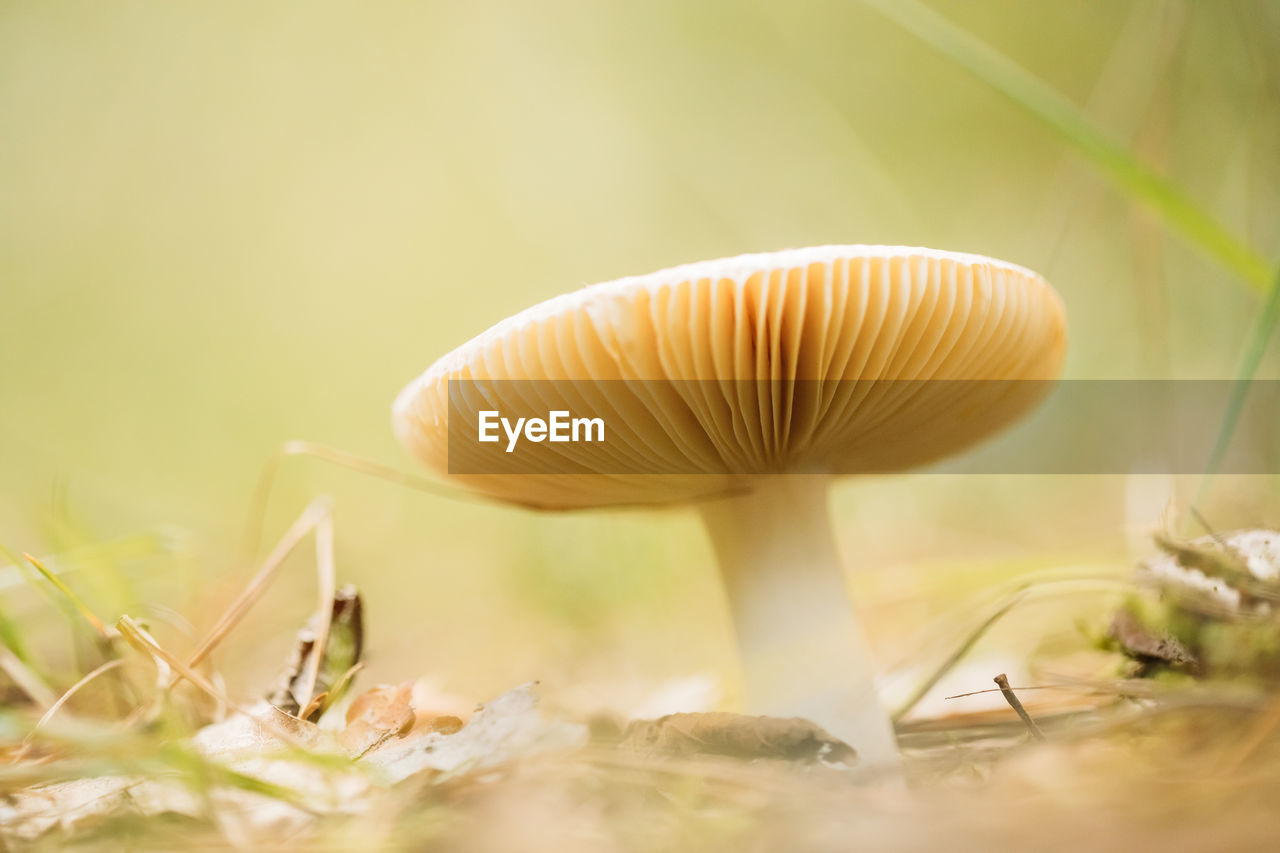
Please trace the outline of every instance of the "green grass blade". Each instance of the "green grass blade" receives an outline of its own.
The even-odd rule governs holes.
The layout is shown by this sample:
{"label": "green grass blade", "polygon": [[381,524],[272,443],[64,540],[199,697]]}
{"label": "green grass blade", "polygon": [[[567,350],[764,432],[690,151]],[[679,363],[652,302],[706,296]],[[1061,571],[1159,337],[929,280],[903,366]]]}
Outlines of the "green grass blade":
{"label": "green grass blade", "polygon": [[1178,188],[1137,160],[1129,150],[1102,131],[1073,103],[999,51],[916,0],[863,0],[867,5],[894,22],[989,85],[1046,125],[1110,178],[1132,199],[1142,203],[1157,213],[1166,224],[1212,258],[1216,259],[1259,293],[1265,292],[1271,277],[1268,261],[1229,231]]}
{"label": "green grass blade", "polygon": [[1227,405],[1206,470],[1200,482],[1192,507],[1196,508],[1202,506],[1213,478],[1219,467],[1232,438],[1252,380],[1266,352],[1273,333],[1280,321],[1280,266],[1274,275],[1268,295],[1248,337],[1230,394]]}
{"label": "green grass blade", "polygon": [[28,553],[24,553],[23,557],[41,573],[62,595],[70,604],[74,611],[80,614],[83,619],[91,625],[100,636],[105,638],[109,637],[106,627],[87,604],[56,574],[46,567],[42,561]]}

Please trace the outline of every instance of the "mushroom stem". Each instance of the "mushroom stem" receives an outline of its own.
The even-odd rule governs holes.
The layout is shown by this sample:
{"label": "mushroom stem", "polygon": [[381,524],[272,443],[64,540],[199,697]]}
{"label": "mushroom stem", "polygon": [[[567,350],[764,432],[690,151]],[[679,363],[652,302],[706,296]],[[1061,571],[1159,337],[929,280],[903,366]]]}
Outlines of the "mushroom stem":
{"label": "mushroom stem", "polygon": [[761,478],[749,494],[703,504],[703,517],[720,564],[743,666],[744,703],[748,712],[765,715],[805,717],[856,748],[862,766],[884,767],[898,764],[898,753],[892,725],[876,694],[874,665],[853,607],[830,523],[827,501],[828,478],[817,475],[778,475]]}

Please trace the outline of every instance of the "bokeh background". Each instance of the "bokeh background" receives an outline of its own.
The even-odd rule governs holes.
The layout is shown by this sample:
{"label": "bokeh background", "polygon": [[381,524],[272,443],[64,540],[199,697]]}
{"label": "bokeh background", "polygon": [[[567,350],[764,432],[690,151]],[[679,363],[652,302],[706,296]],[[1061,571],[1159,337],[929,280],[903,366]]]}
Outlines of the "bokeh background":
{"label": "bokeh background", "polygon": [[[228,3],[8,2],[0,16],[0,544],[50,556],[103,615],[143,614],[176,650],[211,623],[253,570],[238,554],[253,486],[281,442],[302,437],[410,469],[389,431],[389,404],[399,388],[445,351],[528,304],[587,283],[715,256],[832,242],[901,243],[991,254],[1040,270],[1064,295],[1073,334],[1067,375],[1094,378],[1232,377],[1260,296],[1162,227],[1020,109],[876,12],[856,2]],[[433,674],[446,689],[477,700],[534,677],[589,702],[637,708],[678,677],[703,675],[688,691],[733,696],[733,650],[707,542],[688,511],[547,515],[408,491],[319,463],[285,463],[264,524],[271,541],[316,493],[335,496],[339,576],[366,596],[370,683]],[[1280,7],[1265,1],[948,2],[931,6],[1044,79],[1268,258],[1280,252]],[[833,506],[852,585],[885,668],[921,665],[919,636],[994,584],[1046,567],[1125,573],[1171,494],[1183,508],[1195,484],[1115,477],[957,477],[919,475],[841,483]],[[274,674],[315,601],[307,547],[216,657],[236,693],[252,693]],[[73,666],[66,623],[52,603],[11,568],[0,570],[0,604],[54,669]],[[1280,522],[1280,492],[1273,478],[1220,478],[1204,509],[1216,526]],[[1030,612],[984,643],[990,655],[1069,637],[1072,620]],[[1280,352],[1273,346],[1259,375],[1280,377]]]}

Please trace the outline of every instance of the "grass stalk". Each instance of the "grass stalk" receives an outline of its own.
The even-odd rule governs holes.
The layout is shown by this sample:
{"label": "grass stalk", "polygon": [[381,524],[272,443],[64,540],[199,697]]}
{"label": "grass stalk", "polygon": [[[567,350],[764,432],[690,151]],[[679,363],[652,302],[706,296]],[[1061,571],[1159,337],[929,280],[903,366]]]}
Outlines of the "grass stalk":
{"label": "grass stalk", "polygon": [[1267,297],[1246,340],[1246,344],[1239,363],[1222,422],[1220,426],[1204,473],[1200,481],[1192,506],[1192,510],[1199,510],[1207,498],[1210,487],[1226,453],[1248,395],[1250,385],[1267,350],[1275,329],[1280,323],[1280,266],[1276,271]]}
{"label": "grass stalk", "polygon": [[1118,143],[1093,123],[1082,110],[1042,80],[976,36],[959,27],[916,0],[862,0],[866,4],[1005,96],[1054,132],[1124,191],[1129,197],[1153,210],[1167,225],[1208,256],[1215,259],[1258,293],[1265,293],[1271,277],[1270,265],[1262,256],[1226,228],[1175,185],[1137,159],[1124,145]]}

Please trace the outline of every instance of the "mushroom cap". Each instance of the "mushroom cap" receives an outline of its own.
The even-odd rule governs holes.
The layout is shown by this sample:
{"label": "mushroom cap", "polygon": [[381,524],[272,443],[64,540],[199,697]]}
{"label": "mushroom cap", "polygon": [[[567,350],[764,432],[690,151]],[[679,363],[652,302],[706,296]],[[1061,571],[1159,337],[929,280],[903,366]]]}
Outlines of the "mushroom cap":
{"label": "mushroom cap", "polygon": [[[1016,419],[1042,398],[1061,371],[1066,339],[1064,310],[1059,296],[1041,276],[1025,268],[985,257],[920,248],[850,245],[796,249],[701,262],[586,287],[554,298],[512,316],[442,357],[398,395],[392,410],[396,437],[425,465],[481,493],[542,509],[671,503],[748,489],[755,475],[790,472],[844,474],[899,471],[925,464],[964,449]],[[475,441],[478,412],[488,409],[523,414],[561,410],[604,419],[608,433],[604,443],[537,444],[518,454]]]}

